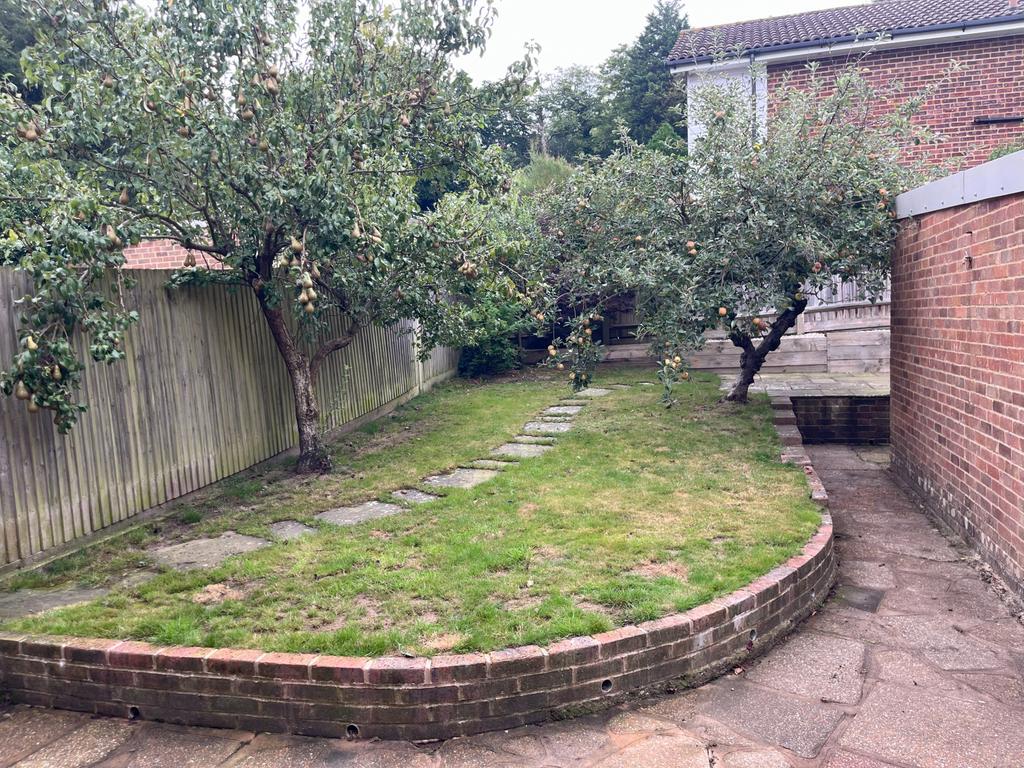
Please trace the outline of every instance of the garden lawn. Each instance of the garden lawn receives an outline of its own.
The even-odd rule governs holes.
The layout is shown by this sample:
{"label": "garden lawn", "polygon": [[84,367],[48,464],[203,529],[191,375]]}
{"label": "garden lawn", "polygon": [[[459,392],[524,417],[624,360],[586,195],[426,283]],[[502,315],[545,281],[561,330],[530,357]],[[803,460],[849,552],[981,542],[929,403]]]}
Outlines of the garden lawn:
{"label": "garden lawn", "polygon": [[[524,461],[472,490],[450,490],[443,498],[392,517],[343,528],[320,525],[317,534],[234,558],[215,570],[164,574],[99,600],[8,623],[8,629],[42,633],[141,639],[159,643],[355,655],[490,650],[587,634],[689,608],[741,587],[799,551],[821,522],[801,470],[778,461],[779,446],[766,399],[746,406],[719,404],[718,377],[706,376],[677,389],[678,405],[666,411],[657,386],[621,389],[586,406],[574,429],[542,457]],[[304,482],[282,477],[253,479],[254,490],[236,480],[209,497],[201,522],[188,527],[206,533],[228,529],[258,533],[274,519],[310,519],[313,513],[412,485],[427,474],[484,456],[542,408],[568,394],[561,382],[539,378],[474,385],[453,384],[417,402],[397,417],[337,448],[336,459],[351,471]],[[200,605],[196,597],[210,584],[225,584],[234,599]],[[649,379],[648,371],[601,372],[603,382]],[[110,570],[81,563],[77,578],[97,580]],[[145,541],[139,540],[130,556],[144,559]],[[216,518],[206,519],[218,502],[225,507]],[[235,507],[224,500],[234,492],[240,497]]]}

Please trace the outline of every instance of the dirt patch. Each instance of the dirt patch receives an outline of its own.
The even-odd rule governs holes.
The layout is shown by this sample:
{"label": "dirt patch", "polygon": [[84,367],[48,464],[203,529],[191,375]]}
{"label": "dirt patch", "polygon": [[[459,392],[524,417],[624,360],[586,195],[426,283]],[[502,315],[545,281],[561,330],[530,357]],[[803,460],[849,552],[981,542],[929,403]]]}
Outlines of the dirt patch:
{"label": "dirt patch", "polygon": [[225,583],[209,584],[192,597],[192,602],[201,605],[211,605],[233,600],[243,600],[253,589],[242,585],[232,585]]}
{"label": "dirt patch", "polygon": [[615,612],[607,606],[590,601],[577,599],[575,602],[576,607],[585,612],[592,613],[604,616],[614,620],[615,616]]}
{"label": "dirt patch", "polygon": [[424,643],[423,647],[431,651],[438,652],[445,652],[450,651],[465,640],[467,636],[457,633],[446,633],[430,638]]}
{"label": "dirt patch", "polygon": [[525,503],[519,507],[518,512],[519,515],[525,517],[532,517],[534,513],[540,510],[540,505],[533,503]]}
{"label": "dirt patch", "polygon": [[543,603],[543,597],[532,595],[525,595],[504,602],[503,607],[509,611],[521,611],[534,609]]}
{"label": "dirt patch", "polygon": [[551,546],[540,546],[533,549],[531,555],[531,561],[539,563],[544,563],[557,562],[565,560],[565,554],[561,549]]}
{"label": "dirt patch", "polygon": [[391,534],[387,532],[379,530],[374,530],[370,532],[370,536],[375,539],[387,541],[393,538]]}
{"label": "dirt patch", "polygon": [[688,580],[688,568],[684,565],[674,562],[648,562],[630,570],[630,574],[650,579],[654,579],[667,577],[682,581]]}

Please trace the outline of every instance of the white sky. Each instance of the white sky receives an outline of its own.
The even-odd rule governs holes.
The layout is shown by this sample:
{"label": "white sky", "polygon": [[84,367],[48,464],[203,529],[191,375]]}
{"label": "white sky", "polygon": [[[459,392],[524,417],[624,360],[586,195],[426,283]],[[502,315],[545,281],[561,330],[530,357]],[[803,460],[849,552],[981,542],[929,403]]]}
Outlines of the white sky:
{"label": "white sky", "polygon": [[[460,65],[478,81],[498,79],[503,75],[508,64],[522,55],[524,45],[532,39],[541,45],[539,70],[544,73],[573,64],[596,65],[602,62],[616,46],[632,42],[643,29],[647,15],[655,4],[654,0],[495,0],[499,16],[485,55],[464,59]],[[863,4],[869,0],[718,0],[684,0],[684,11],[688,13],[691,27],[698,27],[834,7]]]}

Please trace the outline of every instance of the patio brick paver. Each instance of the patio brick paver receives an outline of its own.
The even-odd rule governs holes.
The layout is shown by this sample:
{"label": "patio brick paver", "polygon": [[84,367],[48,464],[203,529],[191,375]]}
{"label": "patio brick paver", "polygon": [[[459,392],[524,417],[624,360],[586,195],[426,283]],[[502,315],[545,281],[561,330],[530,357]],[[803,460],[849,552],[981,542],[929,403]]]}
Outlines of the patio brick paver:
{"label": "patio brick paver", "polygon": [[[836,595],[785,642],[742,669],[695,690],[646,699],[577,719],[429,745],[353,742],[182,728],[154,723],[110,723],[87,715],[12,707],[0,718],[0,766],[83,765],[99,766],[158,765],[250,766],[428,768],[483,766],[555,767],[664,766],[707,768],[1012,768],[1024,752],[1024,628],[958,551],[934,530],[917,506],[892,480],[876,449],[813,446],[808,449],[830,494],[841,564]],[[110,739],[101,757],[102,738]]]}

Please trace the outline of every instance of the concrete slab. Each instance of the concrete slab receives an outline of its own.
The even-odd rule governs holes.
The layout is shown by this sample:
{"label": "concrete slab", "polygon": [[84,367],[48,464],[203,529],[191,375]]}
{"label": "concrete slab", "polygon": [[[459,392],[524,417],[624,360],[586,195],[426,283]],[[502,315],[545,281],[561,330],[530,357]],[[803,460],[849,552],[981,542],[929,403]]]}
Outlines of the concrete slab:
{"label": "concrete slab", "polygon": [[96,768],[204,768],[221,764],[253,738],[253,733],[199,728],[189,728],[153,723],[143,723],[138,726],[133,738],[100,762],[94,764]]}
{"label": "concrete slab", "polygon": [[506,461],[490,459],[483,459],[474,461],[470,465],[471,467],[481,469],[488,469],[502,471],[510,468],[516,466],[518,462],[511,460]]}
{"label": "concrete slab", "polygon": [[532,458],[541,456],[554,446],[546,444],[522,443],[507,443],[491,451],[494,456],[499,456],[519,458]]}
{"label": "concrete slab", "polygon": [[14,764],[88,723],[89,717],[83,714],[30,708],[22,706],[5,713],[0,719],[0,765],[6,766]]}
{"label": "concrete slab", "polygon": [[606,396],[612,393],[611,389],[592,387],[581,390],[577,394],[578,396],[586,398],[593,398]]}
{"label": "concrete slab", "polygon": [[781,696],[776,692],[744,682],[725,679],[712,684],[710,701],[701,709],[703,713],[741,732],[771,744],[779,745],[805,758],[815,757],[843,718],[843,711],[837,707]]}
{"label": "concrete slab", "polygon": [[867,588],[885,590],[896,587],[895,577],[890,566],[883,562],[871,561],[843,560],[840,576],[839,583]]}
{"label": "concrete slab", "polygon": [[149,554],[157,563],[171,569],[182,571],[215,568],[232,556],[254,551],[270,545],[266,540],[250,536],[241,535],[233,531],[229,531],[216,538],[201,538],[149,550]]}
{"label": "concrete slab", "polygon": [[544,415],[551,416],[574,416],[582,412],[584,406],[574,405],[561,405],[547,408],[543,412]]}
{"label": "concrete slab", "polygon": [[440,496],[413,489],[404,489],[392,493],[392,496],[401,502],[415,505],[428,503],[438,500]]}
{"label": "concrete slab", "polygon": [[547,422],[533,421],[524,425],[523,431],[528,433],[549,434],[562,434],[570,431],[574,428],[572,423],[558,422]]}
{"label": "concrete slab", "polygon": [[383,518],[403,512],[405,508],[399,505],[375,501],[370,501],[359,505],[331,510],[318,514],[316,518],[333,525],[342,526],[354,525],[369,520]]}
{"label": "concrete slab", "polygon": [[73,586],[58,589],[46,590],[25,589],[8,593],[0,593],[0,619],[14,618],[43,612],[57,608],[91,601],[107,595],[110,590],[106,588],[89,588]]}
{"label": "concrete slab", "polygon": [[425,484],[437,487],[469,489],[493,479],[500,473],[496,470],[472,468],[459,468],[447,474],[429,477],[425,480]]}
{"label": "concrete slab", "polygon": [[297,539],[315,533],[316,529],[294,520],[281,521],[276,522],[268,526],[275,538],[286,541]]}
{"label": "concrete slab", "polygon": [[62,736],[42,749],[16,764],[18,768],[85,768],[93,765],[127,742],[139,729],[139,725],[126,720],[104,719],[87,720],[81,727]]}
{"label": "concrete slab", "polygon": [[619,751],[600,761],[593,763],[594,768],[636,768],[640,766],[659,766],[665,768],[709,768],[707,749],[704,743],[687,734],[677,733],[658,733],[648,738],[635,741]]}
{"label": "concrete slab", "polygon": [[969,700],[928,689],[907,688],[889,683],[880,683],[869,693],[859,713],[841,737],[841,745],[900,764],[909,762],[922,768],[991,768],[995,766],[1011,766],[1018,763],[1017,757],[1024,754],[1024,711],[1010,709],[987,702]]}
{"label": "concrete slab", "polygon": [[748,671],[747,679],[768,687],[823,701],[853,704],[859,701],[865,676],[865,645],[857,641],[810,632],[794,635]]}

